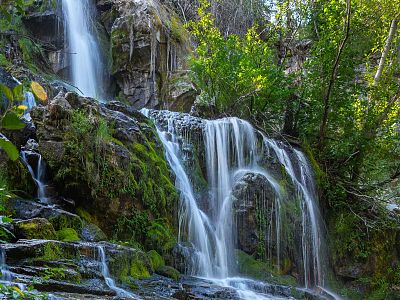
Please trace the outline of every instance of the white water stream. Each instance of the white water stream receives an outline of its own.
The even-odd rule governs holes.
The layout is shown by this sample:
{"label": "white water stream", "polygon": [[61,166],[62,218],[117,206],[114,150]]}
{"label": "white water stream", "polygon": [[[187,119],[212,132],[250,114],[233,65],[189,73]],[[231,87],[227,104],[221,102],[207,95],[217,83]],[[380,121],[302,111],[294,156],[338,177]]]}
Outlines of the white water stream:
{"label": "white water stream", "polygon": [[138,299],[136,300],[142,299],[136,295],[116,286],[115,282],[112,278],[110,274],[109,269],[107,264],[107,260],[104,247],[102,246],[98,246],[98,253],[101,265],[101,271],[105,281],[107,285],[111,290],[115,291],[118,297],[122,297],[130,299]]}
{"label": "white water stream", "polygon": [[[323,238],[317,199],[312,171],[306,158],[302,152],[268,138],[253,128],[249,122],[235,118],[227,118],[216,120],[203,120],[166,111],[150,111],[144,108],[141,112],[155,121],[158,133],[165,149],[166,157],[176,177],[176,186],[181,196],[179,219],[179,233],[181,242],[189,242],[193,249],[191,264],[188,269],[190,275],[211,279],[220,285],[234,287],[242,299],[279,299],[255,292],[248,287],[248,279],[237,279],[235,255],[236,237],[232,198],[232,191],[236,183],[246,174],[250,173],[262,175],[274,191],[275,197],[274,210],[275,226],[276,248],[277,263],[279,268],[281,257],[280,242],[282,238],[281,209],[285,203],[292,202],[299,206],[301,213],[301,249],[304,286],[309,289],[320,290],[324,285],[325,275],[325,257],[322,251]],[[185,166],[185,150],[191,142],[190,122],[201,122],[204,145],[208,188],[207,210],[203,210],[204,203],[200,204],[189,175],[192,171]],[[298,193],[285,198],[281,193],[282,189],[270,171],[262,162],[266,155],[273,157],[282,165]]]}
{"label": "white water stream", "polygon": [[62,0],[62,6],[68,43],[67,53],[69,53],[71,68],[71,77],[72,83],[78,90],[83,95],[101,100],[103,92],[102,76],[103,69],[98,40],[94,31],[94,5],[92,0]]}
{"label": "white water stream", "polygon": [[[45,170],[46,169],[45,164],[42,158],[41,154],[30,150],[21,150],[21,158],[24,163],[28,169],[37,187],[37,197],[41,203],[45,204],[49,204],[48,201],[49,200],[46,194]],[[35,156],[37,161],[36,166],[32,166],[28,158],[30,156]]]}

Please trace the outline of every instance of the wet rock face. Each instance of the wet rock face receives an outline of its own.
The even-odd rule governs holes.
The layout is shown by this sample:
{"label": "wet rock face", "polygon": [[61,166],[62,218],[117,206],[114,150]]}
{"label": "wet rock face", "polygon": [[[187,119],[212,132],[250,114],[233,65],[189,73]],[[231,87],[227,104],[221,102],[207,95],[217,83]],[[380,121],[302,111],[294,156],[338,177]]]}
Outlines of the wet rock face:
{"label": "wet rock face", "polygon": [[21,283],[33,284],[39,291],[64,292],[105,296],[114,296],[115,292],[105,284],[102,272],[102,262],[99,252],[99,247],[103,247],[111,276],[115,278],[119,285],[123,285],[130,280],[148,278],[153,271],[150,263],[145,253],[139,250],[107,243],[86,243],[82,242],[68,243],[50,240],[21,240],[14,244],[4,244],[0,246],[1,251],[3,251],[9,270],[15,273]]}
{"label": "wet rock face", "polygon": [[[79,208],[84,220],[97,226],[106,233],[109,238],[118,233],[120,240],[134,239],[141,244],[146,243],[163,247],[163,243],[169,243],[166,238],[173,239],[172,233],[173,211],[178,198],[170,171],[164,158],[164,152],[151,122],[139,112],[118,102],[111,102],[106,105],[99,104],[91,99],[78,96],[72,93],[60,94],[45,107],[37,107],[30,113],[36,126],[40,152],[48,167],[52,183],[61,196],[75,200],[75,208]],[[87,239],[93,241],[105,238],[95,227],[86,227],[85,234]],[[161,224],[166,232],[152,232],[149,228],[156,228]],[[162,218],[157,224],[151,224],[156,218]],[[152,233],[151,238],[145,235]]]}
{"label": "wet rock face", "polygon": [[[114,0],[112,1],[99,1],[98,6],[103,10],[100,15],[108,30],[111,37],[111,48],[113,60],[112,73],[120,90],[119,97],[135,107],[140,108],[144,107],[153,108],[165,107],[189,110],[195,99],[194,88],[189,84],[174,84],[177,80],[172,78],[174,74],[178,74],[185,69],[185,59],[188,53],[188,40],[184,28],[176,14],[162,5],[158,1],[140,0],[129,1],[125,0]],[[184,78],[180,74],[178,78]]]}
{"label": "wet rock face", "polygon": [[68,61],[67,54],[64,50],[65,39],[64,32],[65,34],[62,18],[61,6],[57,6],[57,2],[51,1],[43,1],[40,3],[31,5],[28,9],[28,13],[23,18],[23,23],[29,34],[46,46],[46,54],[54,73],[61,75],[67,75]]}
{"label": "wet rock face", "polygon": [[[265,177],[259,174],[247,173],[238,181],[232,191],[233,203],[233,208],[235,216],[237,236],[238,248],[247,253],[252,255],[256,253],[265,232],[260,231],[260,222],[264,221],[272,223],[270,224],[265,224],[267,228],[268,226],[275,227],[273,215],[275,211],[275,199],[276,195],[271,184],[267,181]],[[264,220],[259,220],[262,210],[268,211],[272,218]],[[275,237],[271,235],[272,238],[271,243],[276,243]]]}
{"label": "wet rock face", "polygon": [[[103,79],[112,97],[116,96],[121,100],[137,108],[166,108],[179,111],[189,111],[196,98],[196,92],[187,76],[186,59],[189,53],[190,43],[188,36],[177,14],[157,0],[98,0],[96,4],[97,8],[97,18],[96,29],[107,75]],[[29,34],[46,46],[46,55],[53,72],[68,80],[70,69],[69,52],[65,34],[62,7],[62,2],[44,1],[43,5],[32,5],[23,20]],[[111,72],[113,82],[110,83],[108,76]],[[58,3],[53,5],[48,3]]]}

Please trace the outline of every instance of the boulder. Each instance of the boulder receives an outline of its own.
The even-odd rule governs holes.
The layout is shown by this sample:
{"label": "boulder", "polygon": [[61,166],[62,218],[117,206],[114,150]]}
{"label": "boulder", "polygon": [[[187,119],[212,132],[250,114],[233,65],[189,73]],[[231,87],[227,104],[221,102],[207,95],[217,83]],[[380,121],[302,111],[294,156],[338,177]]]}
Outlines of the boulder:
{"label": "boulder", "polygon": [[[35,107],[31,114],[36,127],[40,153],[47,165],[48,171],[52,178],[52,184],[60,196],[74,200],[75,205],[85,211],[94,218],[85,222],[95,224],[98,228],[91,225],[85,228],[82,238],[91,241],[103,240],[107,236],[124,240],[134,240],[143,244],[150,239],[145,228],[150,228],[157,219],[162,219],[166,229],[170,232],[174,207],[177,197],[172,176],[164,157],[164,151],[153,124],[137,110],[115,101],[105,105],[99,103],[89,98],[81,97],[73,93],[60,93],[44,107]],[[80,228],[68,225],[63,227],[71,227],[80,233]],[[57,226],[56,230],[63,229]]]}
{"label": "boulder", "polygon": [[34,201],[15,198],[8,200],[7,204],[8,208],[13,212],[13,217],[26,220],[27,219],[39,218],[48,220],[56,230],[60,230],[67,227],[73,228],[80,233],[82,226],[82,221],[79,216],[56,207],[57,206],[50,206],[38,203]]}
{"label": "boulder", "polygon": [[176,281],[177,281],[181,278],[181,274],[177,270],[172,267],[168,266],[160,266],[156,271],[157,274],[164,276],[168,278],[170,278]]}
{"label": "boulder", "polygon": [[43,218],[35,218],[26,220],[18,221],[14,223],[15,236],[19,239],[48,239],[52,240],[57,238],[57,236],[53,226],[49,221]]}
{"label": "boulder", "polygon": [[107,240],[107,236],[105,234],[97,225],[93,224],[86,223],[83,227],[81,232],[81,236],[82,240],[90,242],[96,242],[103,241]]}

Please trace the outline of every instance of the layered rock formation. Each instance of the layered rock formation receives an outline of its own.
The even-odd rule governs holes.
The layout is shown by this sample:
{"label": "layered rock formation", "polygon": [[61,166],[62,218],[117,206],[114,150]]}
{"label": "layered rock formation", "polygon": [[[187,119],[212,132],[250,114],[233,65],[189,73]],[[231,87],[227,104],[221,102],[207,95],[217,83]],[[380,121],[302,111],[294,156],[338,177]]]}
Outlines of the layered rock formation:
{"label": "layered rock formation", "polygon": [[[121,0],[100,0],[96,2],[98,11],[95,30],[99,39],[104,63],[104,69],[103,80],[107,89],[106,94],[108,98],[116,98],[136,108],[166,108],[174,110],[189,111],[196,97],[196,92],[187,77],[186,68],[186,62],[189,55],[191,46],[188,34],[176,13],[171,9],[156,0],[137,0],[133,1]],[[44,46],[44,54],[47,60],[47,68],[62,78],[67,80],[70,73],[70,62],[71,50],[67,43],[61,5],[61,1],[31,6],[29,12],[23,19],[23,23],[32,37]]]}

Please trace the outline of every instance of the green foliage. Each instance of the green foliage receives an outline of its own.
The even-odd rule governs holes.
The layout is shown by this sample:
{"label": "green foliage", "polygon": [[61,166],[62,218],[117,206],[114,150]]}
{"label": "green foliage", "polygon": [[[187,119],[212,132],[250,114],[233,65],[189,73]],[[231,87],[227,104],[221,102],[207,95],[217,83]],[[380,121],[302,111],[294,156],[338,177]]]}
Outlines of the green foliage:
{"label": "green foliage", "polygon": [[240,113],[240,115],[250,117],[250,115],[259,112],[270,113],[270,116],[275,117],[282,114],[282,100],[288,96],[290,80],[284,76],[283,70],[277,64],[273,47],[260,37],[257,27],[250,28],[245,36],[229,35],[226,39],[215,25],[215,21],[211,14],[207,11],[209,7],[208,1],[202,0],[198,11],[200,19],[196,22],[190,22],[188,28],[197,40],[198,44],[195,54],[190,63],[192,79],[197,88],[202,91],[201,99],[207,103],[216,105],[220,113]]}
{"label": "green foliage", "polygon": [[114,240],[124,240],[129,241],[130,245],[141,248],[144,246],[148,249],[153,249],[162,254],[169,252],[176,243],[174,232],[168,220],[162,219],[150,220],[148,212],[144,211],[133,210],[129,216],[118,218],[115,228],[115,233]]}
{"label": "green foliage", "polygon": [[46,244],[45,244],[42,249],[42,255],[37,258],[37,259],[47,261],[58,260],[63,257],[64,257],[61,247],[54,243],[50,242]]}
{"label": "green foliage", "polygon": [[6,298],[3,299],[24,300],[45,300],[50,298],[44,293],[40,293],[32,288],[33,287],[28,287],[27,290],[23,291],[16,286],[10,286],[6,284],[0,283],[0,294]]}
{"label": "green foliage", "polygon": [[24,95],[23,85],[21,84],[16,86],[12,89],[0,83],[0,148],[4,150],[11,160],[17,160],[19,156],[19,151],[12,142],[8,140],[6,136],[1,133],[1,130],[19,130],[23,129],[27,125],[19,119],[27,108],[26,106],[16,104],[17,101],[21,101],[25,98]]}
{"label": "green foliage", "polygon": [[43,271],[43,273],[41,277],[41,279],[46,280],[52,279],[57,280],[63,280],[66,278],[65,269],[63,268],[55,268],[53,267],[51,268],[47,266],[46,267]]}
{"label": "green foliage", "polygon": [[8,199],[11,198],[11,191],[9,187],[8,179],[4,171],[0,169],[0,217],[2,218],[0,226],[0,243],[4,243],[9,241],[10,239],[14,237],[13,233],[9,231],[9,229],[5,226],[9,223],[12,222],[12,218],[7,217],[8,212],[6,208],[6,204]]}

